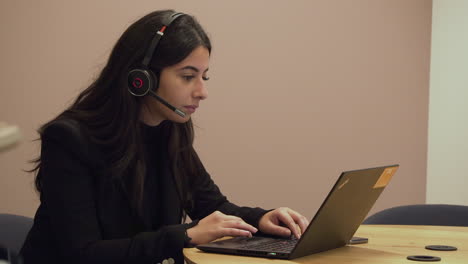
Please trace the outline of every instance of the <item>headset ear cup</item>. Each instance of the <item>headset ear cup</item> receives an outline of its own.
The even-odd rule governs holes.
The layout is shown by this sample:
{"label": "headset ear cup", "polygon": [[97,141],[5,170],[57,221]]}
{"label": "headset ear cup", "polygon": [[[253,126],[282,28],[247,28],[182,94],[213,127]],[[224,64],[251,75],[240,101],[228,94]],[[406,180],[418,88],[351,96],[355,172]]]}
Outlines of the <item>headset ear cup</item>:
{"label": "headset ear cup", "polygon": [[143,69],[134,69],[129,72],[128,75],[127,81],[128,89],[131,94],[135,96],[144,96],[151,90],[152,90],[156,80],[154,78],[154,74],[150,71]]}
{"label": "headset ear cup", "polygon": [[149,70],[147,71],[151,77],[152,81],[152,85],[150,89],[151,90],[154,92],[158,89],[159,85],[159,81],[158,77],[153,71]]}

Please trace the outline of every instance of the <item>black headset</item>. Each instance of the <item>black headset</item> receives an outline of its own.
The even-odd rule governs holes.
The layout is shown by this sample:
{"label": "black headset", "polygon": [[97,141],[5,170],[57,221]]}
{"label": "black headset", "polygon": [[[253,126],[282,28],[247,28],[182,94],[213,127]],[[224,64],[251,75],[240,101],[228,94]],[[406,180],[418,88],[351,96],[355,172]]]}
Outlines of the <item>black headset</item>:
{"label": "black headset", "polygon": [[157,75],[152,72],[149,68],[149,64],[158,45],[165,31],[171,24],[174,21],[179,17],[185,15],[184,13],[176,12],[168,16],[163,22],[162,27],[158,30],[153,38],[149,47],[142,62],[142,67],[130,70],[127,77],[128,83],[128,89],[131,94],[135,96],[141,97],[147,95],[148,93],[153,96],[159,101],[182,117],[185,117],[186,114],[158,96],[155,92],[158,87],[158,79]]}

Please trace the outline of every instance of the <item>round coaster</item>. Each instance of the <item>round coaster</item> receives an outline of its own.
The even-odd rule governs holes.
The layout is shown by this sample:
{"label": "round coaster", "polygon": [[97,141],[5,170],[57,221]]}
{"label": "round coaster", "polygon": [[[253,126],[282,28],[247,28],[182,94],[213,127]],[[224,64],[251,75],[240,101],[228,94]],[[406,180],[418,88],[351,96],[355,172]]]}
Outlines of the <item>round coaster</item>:
{"label": "round coaster", "polygon": [[440,251],[453,251],[457,250],[457,248],[452,246],[442,245],[429,245],[425,247],[426,249]]}
{"label": "round coaster", "polygon": [[442,259],[439,257],[433,256],[419,255],[416,255],[412,256],[408,256],[407,258],[408,260],[419,261],[439,261]]}

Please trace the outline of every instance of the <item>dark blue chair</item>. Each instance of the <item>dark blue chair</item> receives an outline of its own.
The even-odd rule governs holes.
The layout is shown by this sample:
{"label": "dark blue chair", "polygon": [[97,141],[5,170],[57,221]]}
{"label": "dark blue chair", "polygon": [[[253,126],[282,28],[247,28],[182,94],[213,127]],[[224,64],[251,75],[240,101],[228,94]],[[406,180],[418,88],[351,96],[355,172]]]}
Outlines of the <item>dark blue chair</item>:
{"label": "dark blue chair", "polygon": [[8,214],[0,214],[0,245],[7,248],[13,252],[18,253],[20,250],[33,223],[33,219],[28,217],[16,215]]}
{"label": "dark blue chair", "polygon": [[408,205],[395,207],[383,210],[367,218],[362,224],[397,225],[424,225],[447,226],[468,226],[468,206],[443,204],[418,204],[416,205]]}

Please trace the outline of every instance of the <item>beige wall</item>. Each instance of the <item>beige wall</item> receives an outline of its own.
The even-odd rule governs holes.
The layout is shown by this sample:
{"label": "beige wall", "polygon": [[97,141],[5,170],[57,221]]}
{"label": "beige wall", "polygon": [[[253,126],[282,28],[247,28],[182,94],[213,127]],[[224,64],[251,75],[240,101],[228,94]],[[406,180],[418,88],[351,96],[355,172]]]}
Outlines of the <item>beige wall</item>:
{"label": "beige wall", "polygon": [[433,7],[432,46],[430,82],[429,137],[428,151],[427,194],[426,198],[428,203],[443,203],[468,205],[468,194],[466,190],[468,183],[468,124],[467,120],[468,112],[468,106],[466,102],[468,97],[468,79],[467,75],[468,61],[468,1],[460,0],[436,0]]}
{"label": "beige wall", "polygon": [[0,211],[32,215],[38,204],[32,185],[33,176],[21,170],[31,168],[26,162],[38,154],[35,129],[61,111],[89,82],[102,66],[113,44],[121,33],[130,23],[149,11],[170,7],[196,15],[212,38],[214,49],[210,66],[209,99],[202,104],[194,119],[198,127],[197,148],[206,166],[222,190],[236,203],[266,207],[292,206],[311,218],[341,171],[388,164],[399,163],[401,168],[376,205],[374,211],[390,206],[425,202],[430,38],[432,1],[423,0],[287,1],[137,1],[93,1],[11,1],[0,1],[1,62],[0,119],[21,126],[24,139],[17,148],[0,154],[1,177]]}

